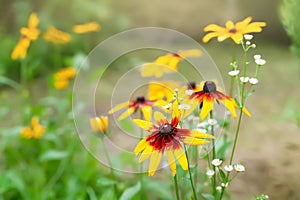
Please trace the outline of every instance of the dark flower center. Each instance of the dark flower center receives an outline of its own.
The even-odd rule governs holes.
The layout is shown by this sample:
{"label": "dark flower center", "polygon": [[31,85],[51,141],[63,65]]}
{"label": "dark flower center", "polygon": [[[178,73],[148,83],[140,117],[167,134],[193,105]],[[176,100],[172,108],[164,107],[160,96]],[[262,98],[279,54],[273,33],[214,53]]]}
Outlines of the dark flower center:
{"label": "dark flower center", "polygon": [[139,96],[141,97],[137,97],[136,100],[138,103],[145,103],[145,97],[143,96]]}
{"label": "dark flower center", "polygon": [[173,134],[174,130],[174,129],[173,125],[169,124],[164,124],[160,126],[158,132],[159,130],[159,133],[163,136],[168,136]]}
{"label": "dark flower center", "polygon": [[233,28],[228,31],[231,33],[236,33],[237,32],[236,28]]}
{"label": "dark flower center", "polygon": [[216,84],[212,81],[206,81],[204,84],[203,89],[205,93],[210,93],[218,91],[216,89]]}
{"label": "dark flower center", "polygon": [[176,53],[172,53],[173,56],[176,57],[182,57],[180,55]]}
{"label": "dark flower center", "polygon": [[194,82],[190,82],[187,84],[187,88],[191,90],[197,89],[196,88],[196,83]]}

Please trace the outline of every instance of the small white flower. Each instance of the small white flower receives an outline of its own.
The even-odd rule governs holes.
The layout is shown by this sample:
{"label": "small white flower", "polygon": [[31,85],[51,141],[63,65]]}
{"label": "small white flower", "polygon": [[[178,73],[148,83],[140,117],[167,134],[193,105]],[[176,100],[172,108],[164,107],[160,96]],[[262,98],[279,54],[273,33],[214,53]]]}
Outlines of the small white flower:
{"label": "small white flower", "polygon": [[207,133],[207,130],[202,128],[197,128],[196,130],[203,133]]}
{"label": "small white flower", "polygon": [[264,198],[269,199],[269,196],[267,195],[264,196],[266,197]]}
{"label": "small white flower", "polygon": [[251,46],[252,48],[256,48],[256,44],[252,44]]}
{"label": "small white flower", "polygon": [[249,77],[240,77],[240,81],[245,83],[249,81]]}
{"label": "small white flower", "polygon": [[185,94],[189,96],[191,96],[192,95],[194,91],[189,89],[185,91]]}
{"label": "small white flower", "polygon": [[177,88],[175,88],[174,91],[176,93],[180,90]]}
{"label": "small white flower", "polygon": [[234,167],[234,169],[238,172],[244,172],[245,171],[245,167],[243,165],[239,164],[235,164]]}
{"label": "small white flower", "polygon": [[251,43],[252,42],[248,41],[247,40],[246,45],[251,45]]}
{"label": "small white flower", "polygon": [[197,128],[206,128],[208,124],[208,122],[204,121],[202,122],[197,124]]}
{"label": "small white flower", "polygon": [[240,72],[240,70],[234,70],[227,73],[231,76],[235,76],[239,74]]}
{"label": "small white flower", "polygon": [[172,105],[172,103],[170,103],[164,106],[162,106],[162,108],[167,109],[171,107]]}
{"label": "small white flower", "polygon": [[250,83],[254,85],[258,83],[259,82],[258,79],[254,78],[250,78],[249,80],[249,84]]}
{"label": "small white flower", "polygon": [[224,168],[225,171],[230,172],[233,170],[233,166],[231,165],[225,165]]}
{"label": "small white flower", "polygon": [[221,186],[217,186],[216,189],[217,191],[221,191],[222,189],[222,187]]}
{"label": "small white flower", "polygon": [[188,110],[192,107],[190,105],[186,104],[182,104],[178,106],[178,109],[183,110]]}
{"label": "small white flower", "polygon": [[206,174],[210,179],[215,173],[215,171],[210,169],[206,172]]}
{"label": "small white flower", "polygon": [[262,59],[256,59],[255,62],[256,64],[261,66],[266,64],[266,60]]}
{"label": "small white flower", "polygon": [[213,126],[217,124],[218,123],[216,119],[208,119],[208,121],[207,121],[209,125]]}
{"label": "small white flower", "polygon": [[228,182],[224,183],[221,183],[221,186],[225,188],[228,187]]}
{"label": "small white flower", "polygon": [[215,158],[217,159],[212,160],[211,164],[212,162],[212,166],[213,164],[216,168],[217,167],[221,165],[223,161],[221,159]]}
{"label": "small white flower", "polygon": [[255,55],[254,56],[255,61],[256,60],[261,59],[261,55],[257,54]]}
{"label": "small white flower", "polygon": [[249,34],[245,34],[244,37],[246,40],[251,40],[253,37],[253,35]]}

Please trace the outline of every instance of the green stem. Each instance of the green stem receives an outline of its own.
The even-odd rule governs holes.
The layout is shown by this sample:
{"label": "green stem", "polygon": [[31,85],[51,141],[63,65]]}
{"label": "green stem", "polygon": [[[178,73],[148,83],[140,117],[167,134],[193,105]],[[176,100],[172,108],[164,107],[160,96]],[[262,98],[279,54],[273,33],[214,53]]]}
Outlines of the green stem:
{"label": "green stem", "polygon": [[[216,186],[216,174],[215,172],[212,178],[212,191],[214,197],[215,195],[215,198],[217,193]],[[212,140],[213,149],[211,150],[213,150],[212,155],[213,153],[212,157],[213,156],[212,160],[216,159],[216,153],[215,144],[215,140]],[[211,135],[215,136],[214,135],[214,127],[215,126],[211,125]],[[213,119],[213,113],[214,112],[210,111],[210,119]],[[216,172],[216,168],[214,165],[212,166],[214,171]]]}
{"label": "green stem", "polygon": [[193,193],[194,199],[197,200],[197,197],[194,185],[194,183],[190,168],[189,159],[187,151],[185,144],[184,143],[184,148],[188,164],[188,169],[190,180],[191,185]]}
{"label": "green stem", "polygon": [[175,173],[174,179],[174,183],[176,195],[176,200],[180,200],[179,194],[178,183],[177,179],[177,175]]}
{"label": "green stem", "polygon": [[[139,168],[140,173],[139,176],[141,187],[140,193],[141,197],[141,199],[145,199],[144,190],[144,179],[143,166],[144,166],[142,162],[140,165],[140,170]],[[144,129],[140,128],[140,140],[142,140],[143,136],[143,130]],[[143,118],[143,114],[141,110],[140,112],[140,117],[141,121]]]}

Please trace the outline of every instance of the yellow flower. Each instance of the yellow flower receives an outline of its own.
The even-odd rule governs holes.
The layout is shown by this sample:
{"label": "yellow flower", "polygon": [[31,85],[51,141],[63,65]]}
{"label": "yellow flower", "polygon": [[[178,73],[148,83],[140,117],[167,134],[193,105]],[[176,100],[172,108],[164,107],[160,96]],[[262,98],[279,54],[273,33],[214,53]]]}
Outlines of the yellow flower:
{"label": "yellow flower", "polygon": [[226,22],[226,27],[222,27],[218,25],[214,24],[211,24],[205,27],[203,31],[208,32],[203,38],[202,40],[205,44],[206,43],[213,38],[216,37],[219,42],[221,42],[228,38],[230,38],[237,44],[243,39],[243,35],[249,33],[261,32],[262,31],[262,27],[266,26],[266,22],[253,22],[251,23],[252,18],[251,17],[247,17],[242,21],[235,24],[231,21],[230,20]]}
{"label": "yellow flower", "polygon": [[49,27],[46,33],[45,32],[43,36],[44,40],[45,40],[50,42],[62,44],[67,43],[71,41],[71,35],[68,33],[61,31],[57,29],[53,26]]}
{"label": "yellow flower", "polygon": [[155,76],[156,78],[162,77],[163,73],[170,73],[175,72],[178,70],[178,66],[179,62],[183,60],[187,57],[198,57],[202,55],[201,51],[197,49],[193,49],[191,50],[180,50],[176,53],[169,53],[163,56],[158,57],[154,62],[150,63],[146,63],[142,66],[141,73],[143,77]]}
{"label": "yellow flower", "polygon": [[82,34],[92,32],[96,32],[100,31],[101,27],[97,22],[92,22],[88,23],[79,25],[74,25],[73,28],[73,32],[78,34]]}
{"label": "yellow flower", "polygon": [[156,125],[151,122],[138,119],[134,119],[134,121],[138,126],[151,133],[139,142],[139,143],[134,150],[135,155],[141,154],[140,155],[138,162],[142,162],[150,158],[148,173],[149,177],[154,175],[158,167],[161,160],[163,154],[166,153],[167,159],[173,176],[177,175],[176,174],[176,159],[183,170],[188,170],[188,162],[183,148],[182,147],[182,143],[189,145],[200,145],[209,143],[209,140],[205,139],[214,139],[215,137],[211,135],[195,130],[185,129],[178,127],[179,122],[180,118],[180,112],[178,109],[178,103],[176,100],[173,105],[172,119],[170,123],[164,115],[157,111],[154,113],[154,117],[157,125]]}
{"label": "yellow flower", "polygon": [[20,58],[22,59],[26,57],[27,51],[30,45],[30,40],[28,38],[24,37],[22,38],[21,38],[16,46],[13,51],[11,55],[11,58],[14,60],[16,60]]}
{"label": "yellow flower", "polygon": [[95,117],[90,119],[90,123],[92,130],[96,133],[103,133],[105,134],[107,132],[108,128],[108,117],[106,116],[102,116],[98,117]]}
{"label": "yellow flower", "polygon": [[33,138],[37,139],[41,138],[46,129],[45,127],[39,124],[39,120],[38,117],[32,117],[31,122],[31,126],[29,127],[23,127],[20,133],[23,138],[29,139]]}
{"label": "yellow flower", "polygon": [[73,78],[76,74],[77,73],[76,69],[75,69],[71,67],[67,67],[67,68],[62,69],[56,73],[54,75],[54,87],[59,90],[60,90],[64,89],[68,87],[69,79]]}
{"label": "yellow flower", "polygon": [[31,13],[31,14],[28,21],[28,27],[22,27],[20,31],[22,35],[32,41],[32,40],[36,40],[38,37],[40,33],[40,31],[41,30],[37,29],[38,23],[39,25],[39,20],[36,14],[37,13]]}
{"label": "yellow flower", "polygon": [[171,81],[167,81],[157,82],[153,81],[149,83],[148,94],[148,96],[150,100],[159,99],[164,99],[168,102],[172,101],[174,97],[174,89],[180,87],[178,86],[180,85],[175,82]]}

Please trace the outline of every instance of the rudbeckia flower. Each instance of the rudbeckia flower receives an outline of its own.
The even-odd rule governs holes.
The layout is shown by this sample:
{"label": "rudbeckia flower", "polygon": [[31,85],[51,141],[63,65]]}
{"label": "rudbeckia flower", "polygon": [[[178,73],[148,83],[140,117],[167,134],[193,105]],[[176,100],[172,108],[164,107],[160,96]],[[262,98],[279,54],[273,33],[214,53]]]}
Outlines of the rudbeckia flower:
{"label": "rudbeckia flower", "polygon": [[155,106],[164,110],[163,106],[167,105],[168,104],[166,101],[162,100],[151,100],[147,99],[143,96],[140,96],[133,100],[116,105],[115,107],[110,110],[109,110],[108,114],[111,114],[119,110],[124,108],[128,108],[126,111],[119,116],[118,120],[122,120],[124,119],[135,112],[139,109],[140,109],[143,114],[144,118],[148,121],[150,121],[152,116],[152,108]]}
{"label": "rudbeckia flower", "polygon": [[230,38],[237,44],[243,39],[243,35],[249,33],[260,32],[262,31],[262,27],[266,26],[266,22],[251,22],[252,18],[253,17],[247,17],[242,21],[235,24],[231,21],[230,20],[226,22],[226,27],[222,27],[218,25],[214,24],[211,24],[205,27],[203,31],[208,32],[203,38],[202,40],[205,44],[206,43],[213,38],[216,37],[219,42],[221,42],[228,38]]}
{"label": "rudbeckia flower", "polygon": [[102,116],[98,117],[95,117],[90,119],[90,122],[92,130],[96,133],[103,133],[103,134],[107,133],[108,127],[108,117],[106,116]]}
{"label": "rudbeckia flower", "polygon": [[67,68],[62,69],[56,73],[54,75],[54,87],[59,90],[61,90],[67,88],[69,83],[69,79],[73,78],[76,74],[76,69],[75,69],[71,67],[67,67]]}
{"label": "rudbeckia flower", "polygon": [[52,26],[50,27],[49,27],[46,33],[44,33],[43,37],[45,41],[56,43],[62,44],[70,42],[71,38],[71,35],[68,33],[61,31],[57,29],[53,26]]}
{"label": "rudbeckia flower", "polygon": [[11,58],[14,60],[18,60],[16,59],[22,58],[22,59],[26,57],[27,51],[30,45],[30,40],[28,38],[24,37],[22,38],[21,38],[16,46],[13,51],[11,55]]}
{"label": "rudbeckia flower", "polygon": [[214,140],[214,136],[200,132],[200,131],[179,128],[178,126],[180,117],[180,113],[178,109],[178,103],[176,100],[173,105],[172,121],[170,122],[166,119],[164,115],[157,111],[153,114],[157,125],[150,122],[138,119],[134,119],[134,122],[139,126],[145,130],[151,133],[139,142],[134,151],[136,155],[140,154],[138,162],[142,162],[147,159],[150,158],[148,173],[149,176],[153,176],[157,169],[162,157],[165,151],[167,158],[173,177],[176,173],[176,159],[184,171],[188,169],[188,162],[184,151],[182,147],[182,143],[189,145],[200,145],[209,143],[208,137],[209,138]]}
{"label": "rudbeckia flower", "polygon": [[98,32],[100,30],[101,26],[96,22],[92,22],[88,23],[79,25],[74,25],[73,28],[73,32],[78,34],[82,34],[92,32]]}
{"label": "rudbeckia flower", "polygon": [[175,83],[177,82],[169,81],[164,81],[160,82],[152,81],[149,83],[148,92],[148,96],[150,100],[155,99],[164,99],[168,102],[172,101],[174,97],[174,89],[179,87],[179,84]]}
{"label": "rudbeckia flower", "polygon": [[20,31],[23,36],[24,37],[25,37],[32,41],[37,39],[40,33],[40,31],[41,30],[37,29],[38,23],[39,25],[39,20],[36,14],[37,13],[31,13],[31,14],[28,21],[28,27],[22,27]]}
{"label": "rudbeckia flower", "polygon": [[[212,81],[206,81],[204,84],[203,89],[197,92],[194,92],[190,97],[190,99],[196,99],[200,105],[201,109],[200,118],[201,119],[203,120],[213,108],[214,103],[215,101],[219,103],[220,102],[230,111],[233,117],[236,117],[237,115],[235,111],[236,108],[239,108],[234,99],[233,99],[228,96],[217,90],[217,88],[216,84]],[[250,117],[251,115],[246,108],[241,109],[246,115]]]}
{"label": "rudbeckia flower", "polygon": [[201,51],[197,49],[193,49],[191,50],[180,50],[176,53],[169,53],[166,55],[158,57],[154,62],[150,63],[146,63],[142,66],[141,73],[143,77],[155,76],[156,78],[162,77],[163,73],[170,73],[175,72],[178,70],[178,66],[179,62],[183,60],[187,57],[198,57],[202,55]]}
{"label": "rudbeckia flower", "polygon": [[45,131],[45,127],[39,124],[39,120],[38,117],[33,117],[31,120],[31,125],[30,127],[26,127],[22,128],[21,132],[21,136],[27,139],[34,138],[38,139],[42,137],[42,136]]}

